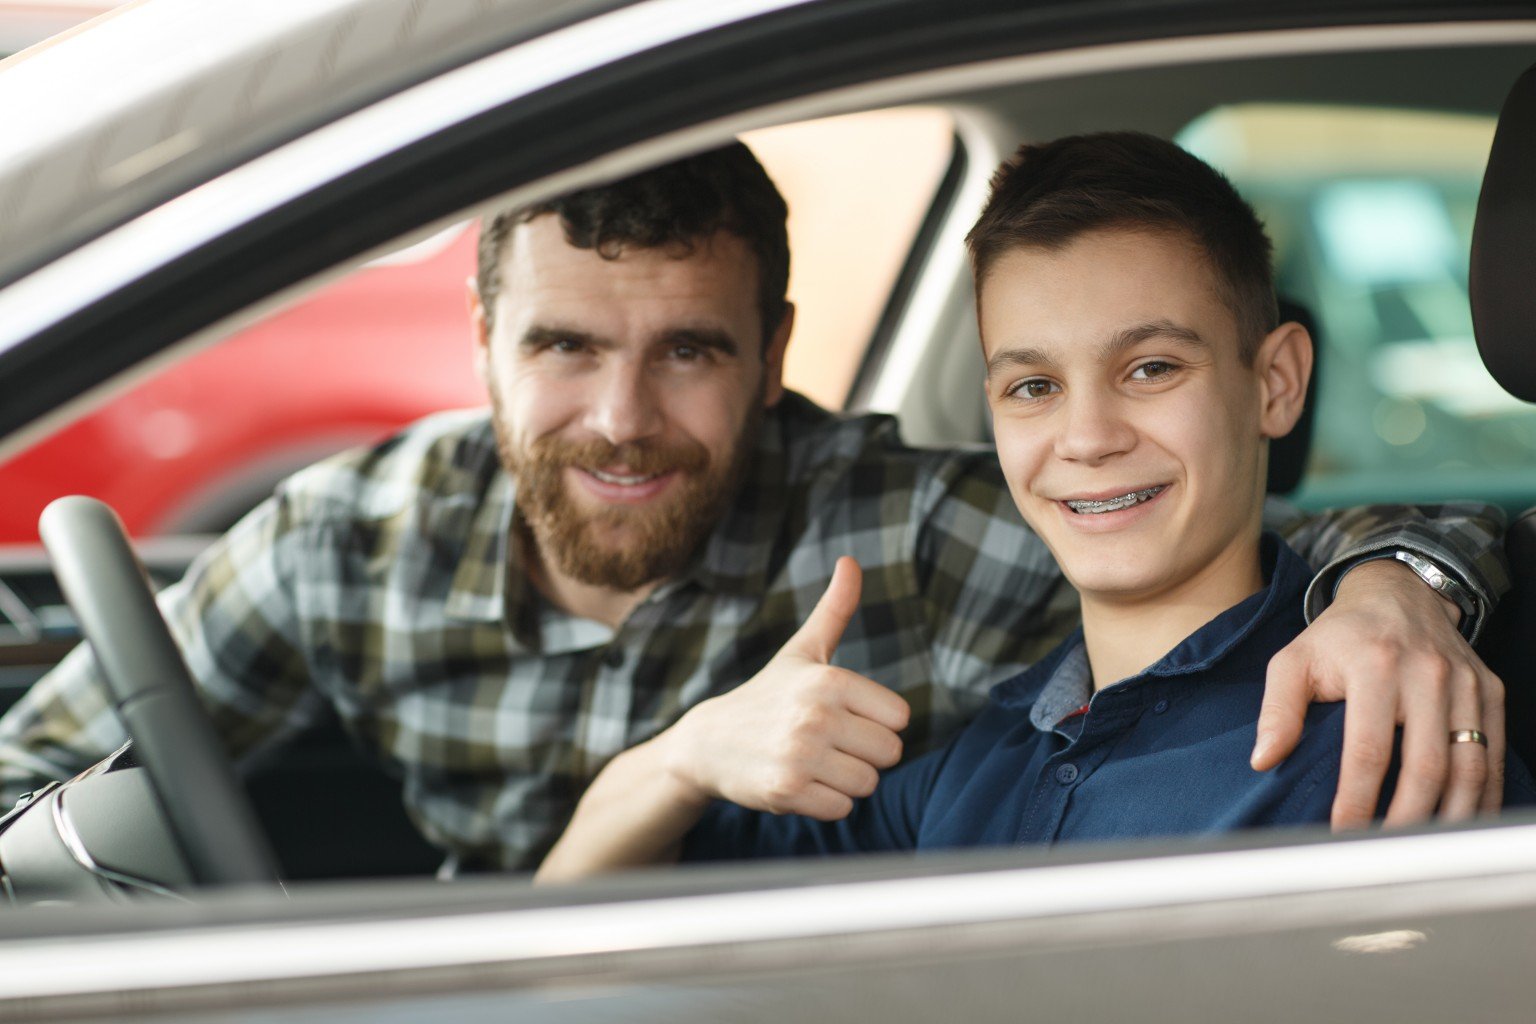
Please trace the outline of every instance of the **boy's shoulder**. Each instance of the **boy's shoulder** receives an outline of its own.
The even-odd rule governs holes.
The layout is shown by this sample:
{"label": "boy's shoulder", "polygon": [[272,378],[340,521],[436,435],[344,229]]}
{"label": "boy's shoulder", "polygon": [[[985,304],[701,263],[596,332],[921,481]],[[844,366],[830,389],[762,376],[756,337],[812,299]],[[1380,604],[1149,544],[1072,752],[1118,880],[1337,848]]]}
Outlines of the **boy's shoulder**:
{"label": "boy's shoulder", "polygon": [[[1312,704],[1307,713],[1302,738],[1293,754],[1274,770],[1284,779],[1314,778],[1326,782],[1327,808],[1331,810],[1331,797],[1336,789],[1340,771],[1347,708],[1343,702]],[[1503,804],[1505,808],[1536,806],[1536,779],[1526,764],[1511,750],[1505,753]],[[1383,819],[1395,793],[1401,762],[1402,735],[1400,728],[1394,740],[1392,756],[1382,787],[1375,817]],[[1314,815],[1306,820],[1327,821],[1326,815],[1318,816]]]}

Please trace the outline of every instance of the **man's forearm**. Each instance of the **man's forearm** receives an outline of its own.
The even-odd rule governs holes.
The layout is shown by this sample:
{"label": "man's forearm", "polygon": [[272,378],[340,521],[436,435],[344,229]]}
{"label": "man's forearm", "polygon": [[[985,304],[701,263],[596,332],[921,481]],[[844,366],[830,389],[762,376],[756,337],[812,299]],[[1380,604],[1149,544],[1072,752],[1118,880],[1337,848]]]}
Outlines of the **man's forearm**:
{"label": "man's forearm", "polygon": [[710,804],[710,796],[681,780],[669,767],[668,733],[619,754],[601,771],[581,799],[568,826],[535,875],[537,883],[569,881],[615,870],[676,861],[682,840]]}
{"label": "man's forearm", "polygon": [[[1348,704],[1341,774],[1332,817],[1335,828],[1366,826],[1375,814],[1401,726],[1401,765],[1385,823],[1398,826],[1423,821],[1436,812],[1451,821],[1500,806],[1504,752],[1502,684],[1477,657],[1457,627],[1466,627],[1462,608],[1407,563],[1379,554],[1352,562],[1331,603],[1270,663],[1253,764],[1257,770],[1268,770],[1292,750],[1301,733],[1307,702],[1344,700]],[[1470,731],[1486,737],[1487,747],[1455,738]]]}
{"label": "man's forearm", "polygon": [[1421,580],[1399,562],[1388,559],[1377,559],[1357,565],[1344,575],[1335,589],[1336,599],[1358,591],[1365,595],[1380,586],[1401,586],[1409,593],[1422,594],[1424,603],[1434,608],[1454,628],[1460,628],[1463,613],[1452,602],[1423,586]]}
{"label": "man's forearm", "polygon": [[[1320,573],[1307,597],[1308,619],[1314,619],[1331,601],[1341,577],[1362,559],[1396,550],[1411,551],[1432,560],[1474,595],[1485,616],[1510,586],[1502,543],[1504,516],[1498,507],[1470,502],[1421,506],[1377,505],[1327,511],[1304,517],[1274,498],[1266,504],[1265,524],[1280,531],[1291,545]],[[1479,624],[1471,622],[1465,624],[1469,632]]]}
{"label": "man's forearm", "polygon": [[49,781],[67,779],[101,759],[127,739],[99,675],[89,645],[81,643],[0,717],[0,813],[10,808],[21,792],[32,790]]}

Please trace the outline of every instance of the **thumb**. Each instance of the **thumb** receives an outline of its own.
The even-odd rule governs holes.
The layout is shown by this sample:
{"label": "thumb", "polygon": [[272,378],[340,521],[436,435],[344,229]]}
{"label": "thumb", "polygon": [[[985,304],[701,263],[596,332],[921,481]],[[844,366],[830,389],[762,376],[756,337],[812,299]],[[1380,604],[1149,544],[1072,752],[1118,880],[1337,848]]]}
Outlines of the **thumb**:
{"label": "thumb", "polygon": [[862,584],[862,573],[857,561],[844,555],[838,559],[827,589],[800,628],[784,646],[781,651],[824,663],[829,662],[859,604]]}

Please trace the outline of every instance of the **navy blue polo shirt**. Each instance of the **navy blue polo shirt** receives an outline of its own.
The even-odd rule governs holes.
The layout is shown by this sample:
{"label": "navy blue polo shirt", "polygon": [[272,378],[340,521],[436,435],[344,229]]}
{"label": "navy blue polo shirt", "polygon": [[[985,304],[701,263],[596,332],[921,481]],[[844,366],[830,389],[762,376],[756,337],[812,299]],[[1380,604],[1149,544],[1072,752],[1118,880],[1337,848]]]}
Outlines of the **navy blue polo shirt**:
{"label": "navy blue polo shirt", "polygon": [[[884,773],[876,791],[839,822],[755,812],[727,803],[715,804],[685,840],[683,859],[700,860],[1044,843],[1223,832],[1241,828],[1328,822],[1337,785],[1344,720],[1343,703],[1312,705],[1299,747],[1278,767],[1262,774],[1249,767],[1268,661],[1304,628],[1303,597],[1313,572],[1280,538],[1267,533],[1260,544],[1267,586],[1216,617],[1141,673],[1094,693],[1080,629],[1030,669],[994,687],[988,707],[949,746]],[[1505,797],[1510,804],[1536,801],[1528,771],[1511,758]]]}

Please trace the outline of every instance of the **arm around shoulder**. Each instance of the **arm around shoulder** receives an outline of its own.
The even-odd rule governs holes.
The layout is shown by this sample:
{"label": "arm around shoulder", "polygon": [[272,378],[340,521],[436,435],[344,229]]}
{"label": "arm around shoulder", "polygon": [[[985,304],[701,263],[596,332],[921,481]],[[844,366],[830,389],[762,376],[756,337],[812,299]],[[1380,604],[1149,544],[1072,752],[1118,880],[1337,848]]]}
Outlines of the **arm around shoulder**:
{"label": "arm around shoulder", "polygon": [[[1319,573],[1307,595],[1307,619],[1314,619],[1330,604],[1342,576],[1362,560],[1400,550],[1423,556],[1451,575],[1475,598],[1485,617],[1511,586],[1502,544],[1506,518],[1499,507],[1477,502],[1454,502],[1424,506],[1390,505],[1362,506],[1305,514],[1273,496],[1265,504],[1265,523],[1277,531]],[[1479,623],[1467,622],[1465,632],[1474,636]]]}
{"label": "arm around shoulder", "polygon": [[[1269,769],[1296,746],[1307,702],[1345,700],[1347,705],[1342,768],[1331,819],[1336,828],[1363,827],[1376,810],[1392,756],[1395,728],[1402,727],[1402,766],[1386,823],[1411,824],[1437,813],[1452,821],[1495,810],[1501,800],[1504,757],[1502,686],[1466,643],[1478,626],[1405,565],[1379,556],[1399,549],[1427,557],[1448,574],[1465,574],[1461,582],[1476,595],[1483,614],[1507,585],[1501,545],[1503,514],[1489,506],[1459,503],[1417,509],[1377,506],[1334,512],[1288,524],[1287,538],[1314,567],[1325,566],[1308,592],[1309,626],[1271,661],[1253,761],[1256,769]],[[1472,728],[1487,732],[1489,747],[1446,742],[1450,731]]]}

